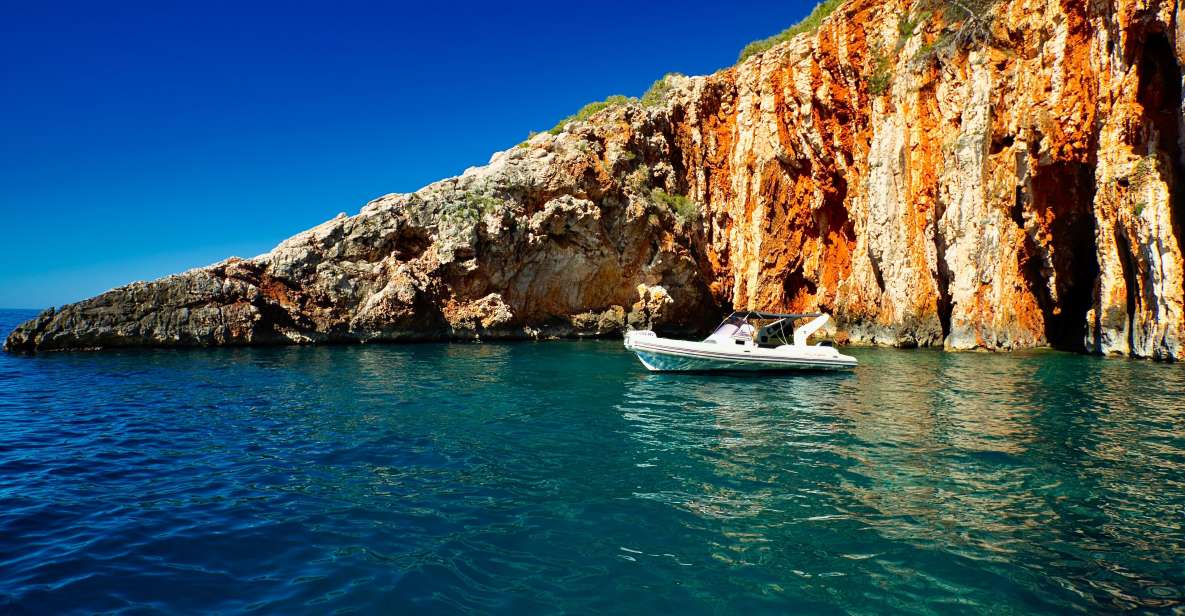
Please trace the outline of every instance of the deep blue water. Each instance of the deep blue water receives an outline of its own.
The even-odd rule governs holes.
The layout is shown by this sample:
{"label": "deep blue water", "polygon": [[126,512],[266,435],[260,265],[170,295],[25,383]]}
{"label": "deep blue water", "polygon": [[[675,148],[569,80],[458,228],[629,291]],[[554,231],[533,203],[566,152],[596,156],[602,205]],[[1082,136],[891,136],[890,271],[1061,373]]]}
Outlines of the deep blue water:
{"label": "deep blue water", "polygon": [[[1185,367],[1046,352],[1000,355],[852,348],[863,365],[852,374],[754,378],[648,374],[616,341],[543,343],[141,351],[0,356],[0,612],[37,613],[72,611],[326,613],[456,612],[855,613],[1092,613],[1133,607],[1181,613],[1185,602]],[[0,312],[3,332],[32,312]]]}

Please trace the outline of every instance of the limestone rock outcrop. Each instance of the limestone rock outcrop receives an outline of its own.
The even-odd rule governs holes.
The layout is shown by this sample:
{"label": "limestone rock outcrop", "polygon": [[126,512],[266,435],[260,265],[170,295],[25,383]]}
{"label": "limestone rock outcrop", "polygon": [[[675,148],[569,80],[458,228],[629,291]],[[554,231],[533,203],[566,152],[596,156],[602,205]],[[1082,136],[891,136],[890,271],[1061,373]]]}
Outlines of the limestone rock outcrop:
{"label": "limestone rock outcrop", "polygon": [[994,6],[990,41],[934,55],[950,20],[909,0],[847,0],[819,28],[709,76],[670,77],[665,101],[656,105],[622,104],[493,156],[489,164],[409,194],[390,194],[285,241],[265,256],[227,261],[148,283],[136,283],[36,317],[9,336],[8,350],[608,335],[636,326],[680,333],[703,329],[729,308],[831,312],[840,341],[960,349],[1011,349],[1044,346],[1163,359],[1185,359],[1185,168],[1181,70],[1185,46],[1177,3],[1167,0],[1005,0]]}

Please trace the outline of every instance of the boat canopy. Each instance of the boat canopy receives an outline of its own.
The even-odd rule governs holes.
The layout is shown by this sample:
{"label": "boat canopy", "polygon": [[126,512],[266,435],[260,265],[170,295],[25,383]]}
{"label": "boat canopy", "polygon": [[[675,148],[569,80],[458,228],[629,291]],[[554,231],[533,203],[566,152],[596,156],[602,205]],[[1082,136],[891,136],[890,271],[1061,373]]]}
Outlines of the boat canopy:
{"label": "boat canopy", "polygon": [[[789,314],[754,311],[735,311],[723,320],[706,340],[711,341],[722,341],[727,344],[738,339],[749,339],[761,345],[789,344],[791,335],[797,337],[792,323],[800,319],[825,317],[824,313],[797,313]],[[825,318],[816,324],[808,324],[803,341],[820,326],[825,322]]]}
{"label": "boat canopy", "polygon": [[747,320],[751,319],[760,320],[778,320],[785,319],[794,320],[806,318],[815,318],[823,315],[820,313],[801,313],[789,314],[771,313],[755,311],[736,311],[731,314],[726,321],[734,318],[738,318]]}
{"label": "boat canopy", "polygon": [[[768,321],[792,321],[805,318],[816,318],[822,316],[822,313],[782,314],[754,311],[737,311],[732,313],[721,322],[712,335],[726,335],[730,336],[745,335],[751,336],[756,330],[761,327],[760,323]],[[759,322],[756,327],[752,322]]]}

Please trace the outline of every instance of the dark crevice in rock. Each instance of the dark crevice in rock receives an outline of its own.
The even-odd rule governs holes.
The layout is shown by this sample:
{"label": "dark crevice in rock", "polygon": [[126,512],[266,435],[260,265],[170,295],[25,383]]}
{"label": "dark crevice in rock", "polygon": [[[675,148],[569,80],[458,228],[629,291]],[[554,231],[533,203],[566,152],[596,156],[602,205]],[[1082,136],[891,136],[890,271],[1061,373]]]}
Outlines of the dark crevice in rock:
{"label": "dark crevice in rock", "polygon": [[1010,134],[1009,135],[993,136],[990,146],[989,152],[992,156],[1005,150],[1013,147],[1015,140],[1015,136]]}
{"label": "dark crevice in rock", "polygon": [[934,237],[936,260],[935,280],[938,294],[936,309],[942,332],[942,337],[944,341],[948,338],[951,332],[951,323],[953,311],[953,297],[949,287],[953,276],[949,268],[946,258],[947,245],[946,239],[939,228],[939,224],[945,212],[946,207],[942,200],[937,200],[934,212]]}
{"label": "dark crevice in rock", "polygon": [[[1021,249],[1017,256],[1018,268],[1029,292],[1035,299],[1042,313],[1046,327],[1046,338],[1049,339],[1049,324],[1055,312],[1054,300],[1047,284],[1047,278],[1052,273],[1045,268],[1043,252],[1030,233],[1026,232]],[[1019,186],[1016,190],[1015,201],[1010,213],[1013,221],[1020,230],[1025,231],[1025,224],[1023,213],[1026,205],[1030,203],[1027,192]]]}
{"label": "dark crevice in rock", "polygon": [[1012,220],[1017,227],[1023,230],[1025,228],[1025,224],[1023,216],[1024,206],[1027,202],[1025,189],[1019,186],[1015,189],[1014,198],[1014,203],[1010,211],[1010,216]]}
{"label": "dark crevice in rock", "polygon": [[792,311],[804,310],[808,308],[811,301],[817,294],[817,285],[805,276],[800,266],[787,274],[783,283],[783,292],[786,303],[785,309]]}
{"label": "dark crevice in rock", "polygon": [[1135,315],[1139,305],[1139,289],[1135,264],[1131,251],[1131,247],[1122,229],[1117,226],[1114,232],[1116,246],[1122,270],[1125,287],[1127,323],[1127,343],[1129,354],[1134,348]]}
{"label": "dark crevice in rock", "polygon": [[666,162],[670,163],[674,173],[681,185],[685,183],[684,177],[689,165],[694,166],[696,161],[684,161],[684,150],[677,142],[680,133],[680,129],[686,122],[687,111],[680,105],[672,107],[669,116],[668,121],[662,124],[659,130],[667,144],[668,152],[656,157],[653,161],[646,161],[651,164]]}
{"label": "dark crevice in rock", "polygon": [[1026,281],[1043,312],[1045,340],[1054,348],[1084,352],[1087,327],[1087,315],[1093,303],[1095,283],[1099,275],[1093,209],[1095,182],[1093,162],[1071,162],[1067,161],[1037,168],[1031,181],[1032,205],[1038,221],[1046,221],[1039,239],[1049,243],[1041,246],[1031,232],[1026,234],[1024,249],[1020,256]]}
{"label": "dark crevice in rock", "polygon": [[879,259],[876,257],[869,250],[868,256],[872,271],[880,293],[885,293],[885,283],[883,273]]}
{"label": "dark crevice in rock", "polygon": [[848,183],[840,173],[834,173],[831,177],[831,182],[826,187],[823,194],[824,199],[823,206],[816,214],[816,220],[819,230],[820,237],[827,239],[830,231],[837,231],[849,244],[854,244],[856,239],[854,227],[849,217],[846,203],[848,192]]}
{"label": "dark crevice in rock", "polygon": [[420,227],[415,227],[404,230],[395,245],[392,252],[398,260],[406,262],[417,259],[423,255],[432,244],[432,238],[428,230]]}
{"label": "dark crevice in rock", "polygon": [[[1171,197],[1170,206],[1174,234],[1181,252],[1185,255],[1185,162],[1182,158],[1181,135],[1182,73],[1171,44],[1164,32],[1154,32],[1148,36],[1143,46],[1139,64],[1139,80],[1137,98],[1144,109],[1147,129],[1143,137],[1147,154],[1159,154],[1170,163],[1171,175],[1168,179]],[[1180,283],[1185,287],[1185,276]]]}

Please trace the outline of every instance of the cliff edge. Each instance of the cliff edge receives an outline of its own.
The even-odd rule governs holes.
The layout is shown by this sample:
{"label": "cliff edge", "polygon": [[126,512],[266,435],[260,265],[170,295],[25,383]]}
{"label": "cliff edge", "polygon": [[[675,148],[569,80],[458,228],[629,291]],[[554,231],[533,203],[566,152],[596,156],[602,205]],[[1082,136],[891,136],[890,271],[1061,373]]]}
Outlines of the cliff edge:
{"label": "cliff edge", "polygon": [[42,315],[20,326],[6,341],[7,350],[603,335],[634,326],[682,333],[702,329],[730,307],[794,311],[832,312],[838,338],[852,342],[959,349],[1010,349],[1044,346],[1163,359],[1185,359],[1185,170],[1181,64],[1185,49],[1176,2],[1165,0],[979,0],[985,13],[964,15],[936,0],[847,0],[818,26],[707,77],[665,77],[659,96],[613,102],[594,114],[493,156],[489,164],[409,194],[388,195],[287,240],[261,257],[226,261],[155,281],[129,285]]}

